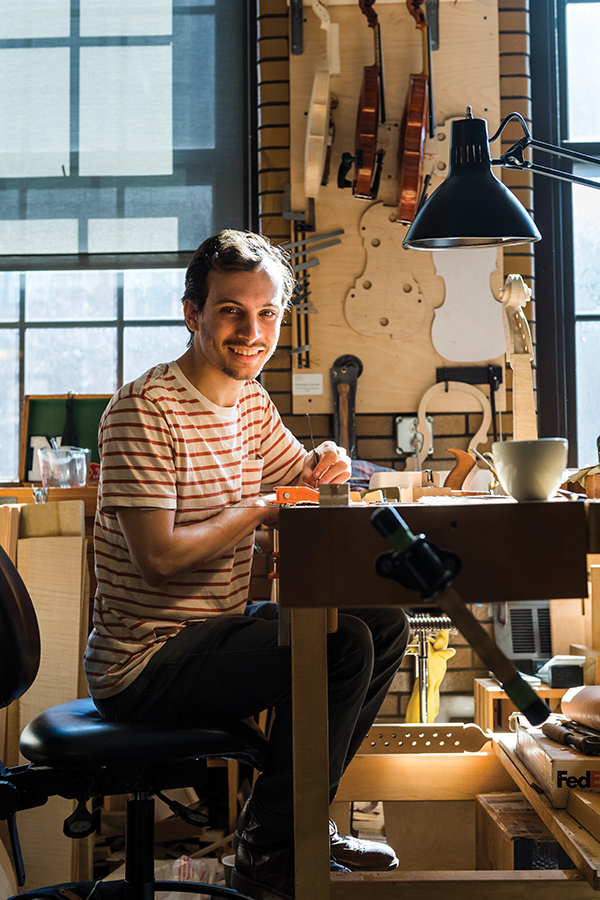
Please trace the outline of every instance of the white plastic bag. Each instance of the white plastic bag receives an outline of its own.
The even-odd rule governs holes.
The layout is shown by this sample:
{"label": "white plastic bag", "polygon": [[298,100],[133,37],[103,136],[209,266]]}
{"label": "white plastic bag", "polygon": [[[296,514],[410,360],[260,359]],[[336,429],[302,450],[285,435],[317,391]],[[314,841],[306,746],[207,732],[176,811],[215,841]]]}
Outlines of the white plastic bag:
{"label": "white plastic bag", "polygon": [[[213,879],[212,867],[201,859],[195,860],[184,855],[173,861],[165,861],[165,865],[155,868],[155,880],[179,882],[199,882],[212,883]],[[174,891],[160,891],[155,894],[156,900],[191,900],[196,897],[200,900],[208,900],[208,895],[178,892],[174,887]]]}

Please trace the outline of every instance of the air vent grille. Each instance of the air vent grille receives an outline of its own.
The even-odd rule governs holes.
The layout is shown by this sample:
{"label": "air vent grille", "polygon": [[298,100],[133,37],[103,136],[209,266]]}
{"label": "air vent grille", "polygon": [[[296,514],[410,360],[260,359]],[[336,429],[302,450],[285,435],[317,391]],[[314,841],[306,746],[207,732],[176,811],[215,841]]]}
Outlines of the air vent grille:
{"label": "air vent grille", "polygon": [[551,631],[550,622],[550,609],[549,608],[538,608],[538,621],[540,652],[540,657],[544,658],[548,658],[552,657]]}
{"label": "air vent grille", "polygon": [[528,654],[534,657],[536,653],[535,635],[533,617],[533,611],[530,607],[522,609],[517,607],[510,610],[510,616],[512,643],[512,649],[514,654]]}
{"label": "air vent grille", "polygon": [[499,647],[509,658],[517,660],[537,660],[552,658],[552,647],[550,621],[550,605],[547,601],[512,601],[494,604],[490,610],[494,618],[494,638]]}

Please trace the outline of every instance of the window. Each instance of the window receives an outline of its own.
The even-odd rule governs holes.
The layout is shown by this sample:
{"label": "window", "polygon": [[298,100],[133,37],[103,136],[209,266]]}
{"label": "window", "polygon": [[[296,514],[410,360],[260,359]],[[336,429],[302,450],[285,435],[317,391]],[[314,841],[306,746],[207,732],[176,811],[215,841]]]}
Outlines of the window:
{"label": "window", "polygon": [[[600,191],[536,176],[534,192],[536,220],[544,238],[535,247],[538,338],[538,378],[541,434],[568,436],[571,447],[570,465],[584,466],[597,464],[600,429],[600,385],[597,366],[600,355]],[[595,0],[555,0],[546,4],[532,4],[532,46],[533,134],[537,138],[600,158],[600,67],[596,53],[600,36],[600,3]],[[600,182],[600,168],[574,163],[573,172]],[[550,166],[565,169],[565,162],[553,157]]]}
{"label": "window", "polygon": [[248,139],[247,3],[233,0],[0,0],[0,349],[2,388],[0,392],[0,481],[17,481],[21,403],[25,394],[111,393],[156,363],[183,354],[188,336],[182,318],[183,268],[203,238],[225,227],[249,228]]}
{"label": "window", "polygon": [[[575,184],[572,189],[573,235],[573,270],[574,292],[577,429],[579,463],[583,466],[598,462],[598,439],[600,435],[600,397],[598,367],[600,352],[600,192]],[[600,37],[600,3],[568,2],[565,9],[565,42],[567,142],[574,149],[600,156],[600,104],[597,100],[600,90],[600,69],[597,58],[597,48]],[[573,171],[580,175],[600,181],[600,168],[576,164]]]}
{"label": "window", "polygon": [[194,250],[202,239],[222,227],[245,222],[246,121],[245,4],[239,0],[97,0],[0,0],[0,175],[2,190],[0,209],[0,256],[179,253]]}
{"label": "window", "polygon": [[[0,289],[4,298],[0,331],[0,357],[2,361],[2,390],[0,394],[0,482],[17,480],[19,461],[19,410],[21,395],[65,394],[71,391],[86,394],[112,394],[123,383],[130,381],[158,362],[167,361],[182,355],[186,347],[187,331],[182,321],[183,269],[138,270],[38,271],[22,273],[0,273]],[[47,317],[51,308],[52,320]]]}

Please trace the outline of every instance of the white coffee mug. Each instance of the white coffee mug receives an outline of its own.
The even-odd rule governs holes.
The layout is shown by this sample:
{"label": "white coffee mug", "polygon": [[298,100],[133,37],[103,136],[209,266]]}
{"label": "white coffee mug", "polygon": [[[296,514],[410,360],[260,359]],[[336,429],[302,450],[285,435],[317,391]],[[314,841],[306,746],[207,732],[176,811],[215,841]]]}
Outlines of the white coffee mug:
{"label": "white coffee mug", "polygon": [[568,440],[561,438],[542,438],[538,440],[493,442],[492,454],[499,481],[504,491],[518,501],[536,501],[549,499],[560,485],[563,478],[563,472],[567,464]]}

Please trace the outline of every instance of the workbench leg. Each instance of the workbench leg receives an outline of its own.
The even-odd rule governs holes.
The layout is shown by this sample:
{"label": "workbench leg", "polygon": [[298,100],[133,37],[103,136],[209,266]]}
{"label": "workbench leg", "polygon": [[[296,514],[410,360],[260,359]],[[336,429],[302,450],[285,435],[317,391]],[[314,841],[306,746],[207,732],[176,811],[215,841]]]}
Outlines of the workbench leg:
{"label": "workbench leg", "polygon": [[291,612],[291,643],[293,710],[294,818],[296,900],[330,900],[329,844],[328,823],[329,798],[328,753],[326,609],[295,608]]}

